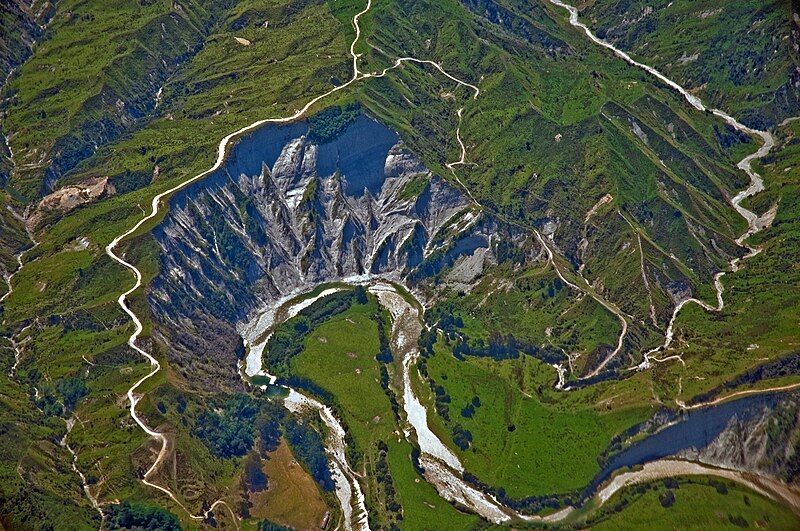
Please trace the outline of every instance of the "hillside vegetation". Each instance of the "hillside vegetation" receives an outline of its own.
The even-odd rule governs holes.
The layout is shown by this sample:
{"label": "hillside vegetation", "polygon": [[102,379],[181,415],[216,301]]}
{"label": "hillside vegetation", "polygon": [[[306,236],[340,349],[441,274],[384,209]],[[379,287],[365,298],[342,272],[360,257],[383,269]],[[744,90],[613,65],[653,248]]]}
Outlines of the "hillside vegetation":
{"label": "hillside vegetation", "polygon": [[[590,482],[610,441],[657,411],[715,393],[796,383],[796,375],[758,369],[797,354],[800,307],[800,122],[781,123],[800,113],[797,2],[587,0],[579,3],[582,19],[606,38],[748,124],[773,130],[778,144],[757,166],[767,189],[744,204],[759,214],[774,210],[774,222],[750,241],[762,251],[724,279],[725,308],[716,313],[688,304],[675,321],[675,340],[665,353],[682,359],[633,372],[646,351],[662,344],[676,302],[691,295],[715,304],[714,276],[747,251],[734,243],[747,225],[729,202],[749,181],[735,165],[758,144],[709,113],[698,112],[653,77],[599,48],[568,24],[566,11],[544,0],[377,0],[361,20],[361,38],[355,46],[361,72],[378,73],[404,55],[435,61],[449,73],[480,88],[479,97],[426,64],[410,63],[353,84],[311,108],[311,133],[320,144],[334,138],[356,117],[367,114],[393,130],[430,171],[478,203],[469,207],[498,221],[491,252],[498,259],[468,286],[441,288],[453,267],[434,253],[419,295],[426,301],[423,376],[414,382],[427,404],[431,426],[479,480],[513,498],[564,497]],[[289,116],[311,99],[350,79],[354,14],[365,8],[362,0],[62,0],[3,6],[0,75],[12,72],[3,88],[0,158],[0,270],[14,289],[0,305],[0,527],[97,529],[101,521],[72,466],[83,472],[92,495],[105,504],[108,526],[199,527],[177,504],[140,481],[159,448],[130,418],[127,390],[151,368],[126,342],[135,328],[116,300],[134,277],[105,254],[105,246],[139,220],[153,196],[212,166],[220,138],[261,118]],[[339,515],[322,446],[325,432],[316,420],[293,417],[239,376],[246,347],[232,331],[242,320],[217,318],[196,335],[186,322],[153,319],[149,283],[166,272],[153,232],[163,213],[118,247],[118,254],[142,270],[144,286],[127,299],[145,326],[138,343],[164,364],[162,370],[142,386],[138,410],[149,426],[168,435],[169,457],[152,480],[176,492],[180,503],[197,513],[223,498],[250,528],[278,528],[251,512],[271,480],[255,463],[277,452],[300,466],[291,492],[313,491],[313,513]],[[332,404],[348,428],[349,455],[363,480],[373,527],[480,529],[489,525],[445,502],[416,470],[396,405],[398,365],[381,343],[390,323],[372,296],[364,301],[348,292],[336,312],[304,313],[280,327],[267,351],[267,366],[285,380]],[[794,518],[768,500],[734,488],[726,498],[704,484],[682,483],[663,521],[676,525],[757,524],[772,510],[776,527]],[[601,527],[637,527],[639,513],[663,510],[667,487],[619,495],[620,512],[597,514]],[[111,186],[102,197],[31,220],[43,195],[107,175]],[[398,195],[404,200],[417,199],[429,191],[423,173]],[[628,328],[620,350],[598,377],[582,381],[614,350],[624,325]],[[565,381],[579,390],[555,391],[557,363],[571,367]],[[208,227],[234,227],[221,208],[207,216]],[[219,528],[234,527],[229,514],[220,508],[213,515]],[[245,198],[238,198],[242,219],[255,219]],[[724,508],[722,520],[699,502]],[[211,299],[197,293],[197,307]]]}

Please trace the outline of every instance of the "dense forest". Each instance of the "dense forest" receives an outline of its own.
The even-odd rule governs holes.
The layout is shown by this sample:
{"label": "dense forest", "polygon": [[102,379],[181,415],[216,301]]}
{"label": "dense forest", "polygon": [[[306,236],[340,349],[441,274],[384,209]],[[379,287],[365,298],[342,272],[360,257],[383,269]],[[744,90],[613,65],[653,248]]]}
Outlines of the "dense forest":
{"label": "dense forest", "polygon": [[149,531],[180,531],[181,527],[178,518],[170,512],[155,506],[145,505],[126,501],[120,504],[114,504],[107,506],[106,510],[105,528],[111,530],[123,529]]}
{"label": "dense forest", "polygon": [[260,449],[264,453],[277,448],[280,436],[280,422],[286,411],[280,406],[265,400],[256,400],[243,392],[230,397],[216,409],[204,410],[198,415],[195,433],[216,456],[223,458],[242,457],[254,446],[256,435],[259,439]]}

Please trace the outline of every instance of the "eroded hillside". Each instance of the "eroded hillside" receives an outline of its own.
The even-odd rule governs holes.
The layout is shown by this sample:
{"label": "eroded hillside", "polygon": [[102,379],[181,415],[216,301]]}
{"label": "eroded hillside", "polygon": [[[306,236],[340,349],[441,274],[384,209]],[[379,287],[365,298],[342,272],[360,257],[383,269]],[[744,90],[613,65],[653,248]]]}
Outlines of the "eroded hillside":
{"label": "eroded hillside", "polygon": [[[61,526],[68,511],[77,529],[141,519],[162,526],[301,526],[326,520],[345,526],[475,528],[487,525],[476,516],[523,525],[561,520],[611,526],[634,522],[644,507],[665,510],[689,491],[725,516],[694,510],[697,523],[796,523],[779,491],[796,481],[797,427],[791,395],[772,395],[762,412],[742,401],[715,411],[713,404],[728,396],[796,386],[798,162],[796,108],[796,1],[715,7],[707,3],[582,2],[579,19],[640,62],[654,65],[707,104],[766,132],[760,137],[698,106],[658,78],[586,37],[555,2],[510,0],[393,2],[246,0],[226,2],[60,2],[4,10],[3,68],[16,68],[3,89],[3,211],[0,256],[7,283],[2,302],[3,424],[2,525]],[[678,453],[700,468],[673,482],[616,489],[608,463],[636,456],[665,437],[649,437],[671,423],[691,432],[691,409],[726,412],[692,449],[673,442],[654,459]],[[776,146],[752,162],[766,189],[750,198],[741,194],[754,182],[740,164],[769,136]],[[584,513],[580,507],[602,487],[614,493],[597,512]],[[310,502],[288,516],[276,491]],[[430,460],[431,440],[446,450],[450,464]],[[264,119],[275,122],[221,142],[224,136]],[[266,385],[273,368],[293,391]],[[246,328],[267,320],[256,347]],[[715,476],[702,462],[724,467],[728,476]],[[741,471],[760,475],[763,483],[746,483]]]}

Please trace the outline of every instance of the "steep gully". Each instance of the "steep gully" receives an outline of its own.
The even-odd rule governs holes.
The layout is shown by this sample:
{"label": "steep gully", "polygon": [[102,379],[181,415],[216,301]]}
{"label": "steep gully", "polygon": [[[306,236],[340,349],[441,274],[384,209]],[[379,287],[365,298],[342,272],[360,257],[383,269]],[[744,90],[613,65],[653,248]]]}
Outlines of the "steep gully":
{"label": "steep gully", "polygon": [[[17,269],[10,273],[4,270],[3,277],[7,285],[7,292],[0,297],[0,305],[14,292],[13,279],[25,266],[24,257],[41,244],[36,238],[28,222],[32,207],[28,206],[22,214],[15,212],[9,205],[7,210],[24,225],[27,236],[32,245],[16,254]],[[78,455],[67,441],[69,435],[75,423],[75,418],[66,420],[66,432],[59,444],[69,452],[71,459],[71,468],[81,481],[82,489],[93,508],[99,513],[101,520],[101,529],[106,519],[101,504],[93,494],[85,476],[77,466]],[[8,338],[14,352],[14,362],[8,373],[9,378],[15,378],[16,372],[24,352],[25,344],[30,340],[30,336],[18,339],[36,323],[34,319],[15,334],[11,334]],[[8,158],[11,164],[11,176],[16,169],[16,161],[9,137],[0,131],[4,143],[8,151]],[[0,88],[0,94],[6,88],[17,68],[11,68]],[[41,30],[45,29],[47,25],[38,25]],[[34,45],[37,41],[33,40],[30,46]]]}
{"label": "steep gully", "polygon": [[[768,222],[741,205],[742,201],[762,191],[764,187],[762,177],[752,169],[752,162],[767,155],[774,146],[774,138],[769,132],[756,130],[744,125],[728,114],[718,109],[707,109],[699,97],[692,95],[682,86],[663,75],[658,70],[635,60],[626,53],[605,40],[599,38],[584,24],[579,21],[577,8],[557,0],[549,0],[553,4],[568,10],[570,25],[581,29],[592,42],[609,50],[633,66],[644,70],[682,95],[692,107],[700,111],[708,111],[721,118],[735,129],[751,136],[758,136],[762,141],[762,145],[756,152],[747,156],[738,163],[737,167],[746,173],[750,179],[750,184],[746,189],[741,191],[731,200],[731,204],[748,223],[748,229],[735,241],[740,246],[745,246],[745,240],[765,227]],[[721,281],[726,272],[722,271],[714,275],[717,303],[716,307],[696,298],[687,298],[680,302],[675,308],[668,324],[663,344],[646,352],[642,363],[632,370],[648,369],[654,362],[663,362],[681,358],[677,356],[669,356],[665,358],[656,358],[655,354],[668,348],[673,339],[675,321],[680,311],[686,304],[694,303],[709,311],[720,312],[724,307],[723,293],[724,287]],[[760,248],[748,248],[748,253],[744,256],[730,261],[730,272],[738,271],[740,261],[759,254]],[[606,358],[589,376],[595,375],[607,365],[620,349],[609,354]],[[624,321],[624,316],[617,312],[618,317]],[[620,345],[625,332],[624,328],[620,338]],[[800,387],[799,383],[790,388]]]}
{"label": "steep gully", "polygon": [[129,316],[134,323],[135,330],[128,340],[128,345],[150,362],[151,371],[136,382],[128,391],[129,407],[130,415],[140,428],[152,438],[160,442],[161,446],[158,456],[142,478],[144,484],[165,494],[194,520],[204,520],[212,510],[219,506],[225,506],[231,514],[235,525],[238,529],[238,519],[224,500],[216,500],[203,514],[194,514],[178,500],[176,496],[168,489],[152,482],[148,479],[160,466],[169,453],[169,441],[165,435],[148,427],[135,411],[139,398],[134,393],[143,383],[160,371],[161,367],[157,359],[136,345],[136,341],[143,329],[141,321],[126,303],[126,298],[142,286],[142,275],[139,269],[114,252],[121,241],[133,234],[148,221],[157,216],[164,198],[211,173],[223,164],[229,143],[235,138],[262,125],[269,123],[286,123],[297,119],[304,115],[314,104],[330,95],[347,87],[359,79],[360,73],[357,62],[358,58],[354,48],[360,36],[359,18],[370,9],[372,0],[368,0],[366,8],[354,16],[353,23],[356,34],[349,50],[353,58],[353,75],[350,80],[309,101],[305,106],[289,117],[259,120],[224,137],[218,145],[217,159],[211,168],[155,196],[152,201],[150,214],[146,215],[127,231],[115,238],[106,248],[107,255],[118,263],[132,271],[136,280],[133,286],[118,297],[118,304]]}
{"label": "steep gully", "polygon": [[71,467],[73,471],[81,480],[83,490],[85,495],[93,507],[99,514],[101,518],[101,529],[105,521],[105,514],[102,509],[101,505],[97,499],[92,493],[88,482],[84,474],[77,466],[78,454],[69,444],[67,439],[78,418],[74,416],[66,421],[66,432],[59,444],[66,449],[70,454],[72,458],[71,463]]}
{"label": "steep gully", "polygon": [[[297,112],[289,117],[260,120],[223,138],[219,144],[216,162],[211,168],[153,197],[151,212],[130,229],[117,237],[107,246],[106,253],[115,261],[132,271],[136,279],[134,286],[119,296],[118,303],[135,324],[135,330],[128,340],[129,346],[148,360],[152,368],[150,372],[135,383],[128,391],[131,416],[144,432],[161,443],[161,449],[156,460],[144,474],[143,483],[164,493],[189,514],[192,519],[203,520],[216,506],[225,506],[231,513],[235,524],[239,525],[229,506],[222,500],[216,501],[203,515],[194,515],[181,503],[171,491],[148,480],[159,467],[169,452],[169,444],[165,435],[149,428],[136,412],[136,404],[140,398],[135,395],[136,390],[146,381],[160,370],[160,364],[154,357],[136,345],[136,340],[143,330],[143,324],[126,303],[126,298],[142,286],[142,275],[138,269],[114,252],[119,243],[133,234],[144,224],[158,214],[164,198],[218,169],[224,161],[227,147],[233,139],[264,124],[291,122],[303,116],[310,107],[322,99],[347,87],[358,80],[373,77],[380,77],[405,62],[412,62],[430,65],[455,82],[473,89],[477,98],[479,89],[450,75],[436,62],[406,57],[396,59],[394,64],[379,73],[362,73],[358,67],[358,56],[355,52],[355,46],[360,36],[359,18],[371,8],[370,0],[365,9],[354,16],[353,21],[356,35],[350,47],[350,53],[353,59],[353,75],[350,80],[313,99]],[[763,189],[763,184],[757,174],[750,169],[750,163],[753,159],[765,155],[773,145],[772,137],[767,133],[749,129],[721,111],[713,110],[714,114],[722,118],[739,130],[762,137],[764,144],[758,152],[744,159],[739,165],[751,178],[752,183],[750,187],[736,196],[732,202],[736,208],[748,221],[750,228],[740,239],[739,243],[760,229],[757,217],[739,205],[742,200]],[[570,10],[570,24],[582,28],[593,41],[610,49],[630,63],[646,70],[683,94],[694,107],[704,111],[702,103],[679,86],[651,68],[634,61],[623,52],[595,37],[586,26],[577,22],[577,9],[555,0],[550,1],[555,4]],[[621,349],[627,330],[627,322],[624,315],[613,305],[604,301],[592,292],[588,293],[621,320],[622,328],[617,347],[593,373],[598,373]],[[557,265],[552,251],[537,230],[536,237],[547,251],[548,257],[559,277],[574,289],[580,289],[574,284],[566,280]],[[697,299],[690,299],[676,307],[664,347],[670,343],[672,323],[680,308],[687,302],[695,302],[708,309],[714,309]],[[458,139],[462,149],[461,160],[447,165],[452,170],[455,165],[464,163],[464,146],[458,130]],[[719,274],[716,280],[720,310],[722,306],[722,287]],[[730,266],[735,270],[739,260],[735,260]],[[460,120],[462,108],[457,112]],[[650,360],[651,351],[645,359]]]}
{"label": "steep gully", "polygon": [[[646,464],[641,470],[621,474],[597,493],[596,499],[601,505],[623,487],[664,477],[679,475],[712,475],[735,480],[767,496],[789,503],[797,513],[800,508],[800,495],[775,481],[760,477],[748,477],[737,471],[721,469],[684,461],[661,459]],[[768,154],[775,144],[774,138],[769,132],[756,130],[742,124],[726,113],[717,109],[707,109],[713,114],[721,118],[738,131],[761,138],[762,144],[758,150],[742,159],[736,166],[750,177],[750,186],[735,195],[731,202],[737,212],[748,222],[748,228],[735,242],[740,246],[745,246],[745,242],[749,237],[765,228],[769,222],[741,205],[742,201],[762,191],[764,187],[762,177],[752,169],[752,161],[762,158]],[[652,67],[636,61],[623,51],[596,36],[587,26],[579,21],[577,8],[557,0],[549,0],[553,4],[569,11],[569,21],[572,26],[582,29],[586,36],[595,43],[610,50],[630,64],[647,72],[677,91],[696,109],[702,111],[707,110],[702,101]],[[674,310],[666,331],[664,344],[645,353],[643,362],[633,370],[648,369],[653,362],[663,362],[676,359],[683,363],[682,358],[678,355],[657,358],[653,355],[668,348],[673,338],[675,321],[681,309],[688,303],[694,303],[709,311],[720,312],[724,307],[723,293],[724,289],[721,279],[727,272],[721,271],[715,275],[714,280],[717,297],[717,308],[695,298],[689,298],[680,302]],[[680,400],[675,401],[683,409],[700,409],[716,405],[735,397],[773,392],[789,391],[800,387],[799,383],[765,389],[744,390],[704,403],[687,406]],[[740,261],[757,255],[762,249],[748,247],[748,252],[743,257],[730,260],[730,272],[738,271]],[[616,354],[618,350],[611,353],[593,373],[599,372]],[[624,321],[622,314],[617,314],[620,319]],[[623,328],[620,344],[625,333]],[[790,119],[780,125],[786,125]]]}
{"label": "steep gully", "polygon": [[[4,278],[7,285],[7,291],[0,299],[0,305],[14,292],[13,279],[22,269],[24,265],[24,257],[36,248],[40,243],[35,237],[29,226],[25,223],[29,213],[27,208],[23,216],[9,209],[14,216],[18,217],[19,221],[25,224],[27,235],[33,245],[23,250],[16,255],[18,266],[16,270],[9,274],[4,274]],[[11,344],[14,351],[15,360],[8,374],[12,379],[21,360],[27,338],[19,339],[35,322],[34,321],[24,327],[17,333],[11,335],[7,338]]]}
{"label": "steep gully", "polygon": [[[133,272],[136,280],[133,286],[118,297],[118,304],[134,323],[135,329],[127,344],[150,363],[151,371],[136,382],[128,391],[129,406],[130,415],[140,428],[152,438],[160,442],[161,446],[158,456],[142,478],[143,483],[165,494],[194,520],[203,520],[218,506],[225,506],[231,514],[234,524],[238,527],[238,520],[229,505],[224,500],[217,500],[202,514],[194,514],[180,502],[172,491],[148,480],[158,469],[169,453],[169,441],[165,435],[148,427],[136,412],[136,406],[141,397],[135,395],[136,390],[145,382],[160,371],[161,367],[159,361],[136,344],[136,340],[143,330],[143,325],[138,317],[126,303],[126,298],[142,286],[142,275],[139,269],[114,252],[119,243],[136,232],[147,222],[157,216],[163,199],[194,182],[199,180],[221,167],[225,159],[227,149],[232,140],[267,123],[286,123],[294,121],[303,116],[315,103],[349,86],[359,80],[374,77],[381,77],[406,62],[431,65],[448,78],[473,90],[476,99],[480,91],[477,87],[453,77],[438,64],[432,61],[406,57],[396,59],[393,65],[378,73],[363,73],[358,68],[358,55],[355,51],[355,46],[360,37],[359,18],[370,10],[372,0],[368,0],[365,8],[353,17],[353,24],[356,34],[350,46],[350,52],[353,62],[353,74],[350,80],[314,98],[290,117],[266,119],[257,121],[224,137],[219,143],[217,158],[213,166],[207,170],[186,180],[154,197],[151,204],[151,212],[138,221],[133,227],[116,237],[106,248],[107,255],[115,261]],[[359,503],[359,524],[366,528],[364,503]],[[343,512],[348,515],[347,503],[342,503]],[[321,413],[324,421],[326,408],[322,405]],[[340,488],[344,490],[343,482],[340,477]],[[337,428],[334,423],[330,423],[329,427]],[[347,475],[342,467],[342,475]]]}

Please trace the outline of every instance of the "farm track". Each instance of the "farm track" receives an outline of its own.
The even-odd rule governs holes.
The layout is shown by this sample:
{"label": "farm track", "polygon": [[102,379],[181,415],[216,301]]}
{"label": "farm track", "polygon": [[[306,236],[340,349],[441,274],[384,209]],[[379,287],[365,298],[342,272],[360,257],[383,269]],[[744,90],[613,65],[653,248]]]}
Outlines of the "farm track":
{"label": "farm track", "polygon": [[[128,297],[138,290],[142,285],[142,273],[137,267],[115,252],[120,243],[134,234],[146,223],[157,216],[162,207],[166,206],[165,198],[193,183],[202,179],[221,167],[225,160],[228,148],[232,141],[250,131],[269,123],[287,123],[295,121],[305,115],[312,106],[321,100],[348,87],[358,81],[365,79],[383,77],[390,71],[406,63],[412,63],[431,66],[449,79],[474,91],[474,99],[481,93],[477,86],[465,82],[449,74],[440,64],[430,60],[424,60],[411,57],[396,58],[393,65],[380,72],[364,73],[359,69],[358,60],[360,54],[356,54],[355,47],[361,36],[359,18],[371,10],[371,0],[368,0],[365,8],[354,16],[352,22],[356,35],[349,48],[353,66],[353,74],[350,80],[312,99],[292,115],[281,118],[272,118],[259,120],[224,137],[218,145],[216,162],[208,169],[155,196],[152,201],[150,213],[141,218],[133,227],[116,237],[105,249],[107,255],[112,259],[132,272],[136,280],[133,286],[118,297],[117,302],[135,325],[135,329],[127,341],[128,345],[148,361],[151,367],[150,372],[135,382],[127,392],[131,417],[143,431],[161,444],[157,458],[144,474],[142,480],[144,484],[165,494],[193,520],[200,521],[207,519],[210,512],[218,506],[226,506],[238,530],[239,524],[238,519],[228,504],[222,499],[216,501],[202,514],[194,514],[182,503],[172,491],[149,480],[159,468],[170,453],[170,442],[166,435],[149,427],[136,411],[136,406],[141,398],[136,392],[143,384],[162,369],[158,360],[135,343],[143,330],[143,323],[126,302]],[[462,162],[464,156],[462,143]]]}
{"label": "farm track", "polygon": [[[355,31],[355,37],[350,46],[353,68],[353,74],[350,80],[314,98],[299,110],[287,117],[259,120],[224,137],[218,145],[216,162],[208,169],[155,196],[151,204],[151,211],[128,230],[116,237],[105,249],[107,256],[131,271],[136,279],[134,285],[118,297],[117,302],[135,325],[135,329],[128,340],[128,345],[150,363],[151,371],[131,386],[127,393],[130,405],[129,411],[132,418],[147,435],[159,442],[161,446],[157,458],[144,474],[142,482],[166,495],[187,513],[191,519],[200,521],[206,519],[212,510],[220,506],[226,507],[238,529],[238,518],[224,500],[217,500],[203,514],[194,514],[167,488],[149,481],[170,453],[170,443],[166,435],[148,427],[136,411],[136,406],[141,397],[136,390],[161,370],[161,366],[158,360],[135,343],[143,330],[143,323],[127,303],[127,298],[142,287],[142,272],[115,252],[120,243],[136,233],[144,224],[155,218],[166,204],[164,200],[177,191],[207,176],[222,166],[230,143],[240,136],[268,123],[288,123],[303,117],[314,104],[350,86],[360,80],[383,76],[406,62],[431,66],[453,81],[474,91],[474,99],[481,93],[478,87],[462,81],[446,72],[442,66],[434,61],[405,57],[397,58],[392,65],[380,72],[366,73],[360,71],[355,47],[361,36],[359,18],[370,10],[372,0],[368,0],[365,8],[354,16],[352,21]],[[766,155],[775,143],[770,133],[750,129],[722,111],[713,109],[709,111],[723,119],[738,130],[761,137],[763,144],[760,150],[742,160],[738,165],[751,179],[751,185],[732,200],[733,206],[748,222],[748,231],[737,240],[738,245],[744,245],[744,240],[762,228],[756,215],[740,205],[743,200],[763,190],[763,181],[751,168],[751,161]],[[537,238],[547,252],[549,261],[562,281],[571,287],[590,295],[619,319],[622,327],[616,347],[589,376],[598,374],[622,349],[628,326],[625,315],[612,303],[608,302],[588,288],[584,289],[567,280],[560,270],[553,252],[543,237],[534,229]],[[599,39],[584,25],[577,20],[577,9],[557,0],[550,0],[554,4],[570,11],[570,24],[584,30],[588,37],[596,43],[611,50],[629,63],[645,70],[683,95],[692,106],[699,110],[706,110],[701,101],[651,67],[634,61],[626,53]],[[672,326],[680,309],[689,302],[695,302],[707,309],[719,311],[723,308],[721,278],[724,272],[716,277],[718,309],[696,299],[688,299],[676,307],[668,329],[664,345],[649,354],[669,346]],[[461,151],[461,159],[446,166],[455,174],[454,167],[465,163],[466,149],[459,133],[463,107],[458,110],[459,127],[456,132]],[[734,272],[738,266],[739,258],[731,262],[731,268]],[[758,250],[752,250],[746,257],[756,254]],[[457,176],[457,181],[466,189]]]}
{"label": "farm track", "polygon": [[[707,111],[722,119],[736,130],[761,139],[762,144],[756,152],[745,157],[737,164],[738,168],[746,173],[750,179],[750,186],[736,194],[731,203],[734,208],[748,223],[748,229],[735,240],[738,246],[747,248],[748,252],[743,257],[731,259],[729,272],[738,272],[740,262],[759,253],[761,249],[746,246],[745,240],[765,228],[766,224],[754,213],[741,205],[742,201],[764,190],[763,180],[759,174],[752,169],[752,162],[768,155],[775,144],[774,138],[769,132],[756,130],[744,125],[728,114],[718,109],[707,109],[700,98],[691,94],[682,86],[670,79],[654,68],[635,60],[628,54],[607,41],[599,38],[584,24],[578,20],[578,11],[575,7],[557,0],[549,0],[553,4],[569,11],[569,24],[580,29],[594,43],[609,50],[633,66],[644,70],[683,96],[692,107],[699,111]],[[722,277],[728,272],[722,271],[714,276],[717,303],[716,307],[696,298],[687,298],[680,302],[675,308],[668,324],[663,344],[646,352],[642,363],[636,369],[645,369],[651,367],[652,363],[676,359],[683,361],[678,355],[661,359],[655,358],[654,354],[667,349],[672,342],[675,322],[681,309],[688,304],[695,303],[708,311],[719,312],[724,308]],[[596,376],[618,353],[627,330],[625,325],[619,339],[618,347],[603,360],[587,377]],[[624,316],[618,312],[614,312],[608,305],[603,306],[615,313],[620,320],[625,321]]]}

